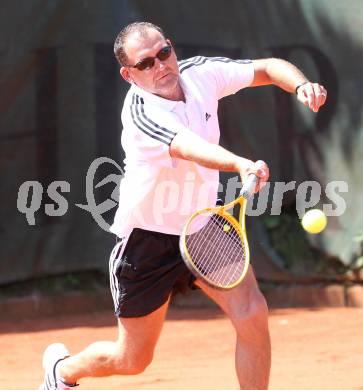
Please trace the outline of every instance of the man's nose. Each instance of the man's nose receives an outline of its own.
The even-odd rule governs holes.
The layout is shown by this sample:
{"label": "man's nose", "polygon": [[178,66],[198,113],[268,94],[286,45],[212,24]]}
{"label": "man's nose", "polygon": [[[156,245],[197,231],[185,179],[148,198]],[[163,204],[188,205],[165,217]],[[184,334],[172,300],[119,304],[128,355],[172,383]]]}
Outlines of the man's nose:
{"label": "man's nose", "polygon": [[161,69],[165,67],[165,65],[164,61],[162,61],[157,58],[155,58],[155,65],[154,65],[156,69],[162,68]]}

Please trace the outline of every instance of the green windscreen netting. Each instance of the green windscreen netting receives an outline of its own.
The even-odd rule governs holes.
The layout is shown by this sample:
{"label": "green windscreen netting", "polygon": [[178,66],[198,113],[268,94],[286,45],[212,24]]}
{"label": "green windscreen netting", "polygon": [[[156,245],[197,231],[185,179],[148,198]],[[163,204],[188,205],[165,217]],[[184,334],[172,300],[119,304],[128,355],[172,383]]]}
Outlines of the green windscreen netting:
{"label": "green windscreen netting", "polygon": [[[226,3],[211,0],[171,1],[37,1],[16,3],[5,0],[0,7],[0,179],[0,284],[46,275],[92,269],[105,269],[115,237],[105,231],[114,215],[123,156],[120,147],[120,110],[127,87],[120,79],[113,53],[113,41],[120,28],[131,21],[148,20],[161,25],[172,39],[180,58],[200,55],[245,58],[281,57],[295,63],[311,78],[326,86],[329,94],[328,103],[317,115],[296,102],[295,97],[271,87],[245,90],[220,102],[219,111],[223,145],[249,158],[267,160],[271,169],[271,185],[265,211],[261,216],[248,218],[251,250],[257,276],[266,280],[290,279],[289,260],[283,259],[286,254],[302,253],[295,271],[304,273],[304,257],[313,248],[314,256],[350,264],[359,254],[360,246],[353,238],[363,229],[361,206],[363,155],[361,64],[363,46],[361,1],[320,0],[230,1]],[[296,208],[303,207],[305,193],[308,207],[324,208],[330,214],[328,228],[319,236],[309,237],[299,230]],[[281,207],[282,217],[274,215],[273,191],[282,184],[286,185]],[[228,175],[221,175],[224,183],[232,178]],[[311,195],[320,189],[318,200]]]}

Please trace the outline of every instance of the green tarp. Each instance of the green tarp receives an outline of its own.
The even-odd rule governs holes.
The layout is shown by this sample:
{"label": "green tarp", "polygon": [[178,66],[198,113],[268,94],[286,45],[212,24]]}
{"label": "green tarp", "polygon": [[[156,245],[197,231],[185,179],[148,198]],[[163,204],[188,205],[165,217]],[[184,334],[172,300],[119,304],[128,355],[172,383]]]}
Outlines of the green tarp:
{"label": "green tarp", "polygon": [[[338,192],[346,207],[343,215],[330,217],[327,230],[317,237],[309,237],[311,243],[327,254],[349,264],[356,255],[359,247],[352,239],[363,227],[360,205],[363,137],[362,124],[362,75],[360,62],[363,49],[361,1],[314,0],[236,1],[221,2],[212,0],[178,1],[69,1],[24,1],[17,2],[3,1],[0,7],[0,205],[0,284],[52,274],[93,269],[106,269],[114,238],[99,227],[94,215],[79,205],[89,204],[86,194],[86,175],[93,161],[99,157],[106,157],[121,165],[123,157],[120,148],[120,110],[127,85],[120,80],[117,65],[113,57],[113,41],[121,27],[133,20],[147,20],[161,25],[172,38],[180,58],[201,54],[243,58],[280,57],[294,62],[312,79],[320,82],[328,88],[328,104],[316,115],[297,103],[295,97],[271,87],[246,90],[220,102],[220,121],[222,132],[222,143],[233,151],[253,159],[263,159],[269,163],[273,182],[296,182],[296,186],[305,181],[318,181],[324,193],[318,206],[331,205],[334,212],[336,205],[324,190],[332,181],[347,182],[348,193],[343,185]],[[281,260],[272,246],[261,219],[251,217],[248,222],[254,263],[257,275],[264,280],[280,280],[290,277],[281,267]],[[115,184],[120,179],[119,171],[113,163],[107,162],[96,170],[93,185],[100,184],[94,189],[96,206],[101,204],[98,213],[105,227],[112,219],[116,203]],[[296,190],[285,193],[284,205],[295,205]],[[35,212],[20,212],[33,207]],[[266,213],[271,210],[271,198]]]}

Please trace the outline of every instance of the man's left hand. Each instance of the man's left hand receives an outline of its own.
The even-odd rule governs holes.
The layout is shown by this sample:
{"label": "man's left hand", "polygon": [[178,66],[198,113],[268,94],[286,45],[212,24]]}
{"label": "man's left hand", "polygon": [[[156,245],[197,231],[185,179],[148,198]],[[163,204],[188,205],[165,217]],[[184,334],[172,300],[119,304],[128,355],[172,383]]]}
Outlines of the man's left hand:
{"label": "man's left hand", "polygon": [[325,88],[319,84],[315,83],[307,82],[299,87],[297,90],[297,99],[305,105],[309,107],[313,112],[318,112],[319,108],[324,105],[327,97],[327,92]]}

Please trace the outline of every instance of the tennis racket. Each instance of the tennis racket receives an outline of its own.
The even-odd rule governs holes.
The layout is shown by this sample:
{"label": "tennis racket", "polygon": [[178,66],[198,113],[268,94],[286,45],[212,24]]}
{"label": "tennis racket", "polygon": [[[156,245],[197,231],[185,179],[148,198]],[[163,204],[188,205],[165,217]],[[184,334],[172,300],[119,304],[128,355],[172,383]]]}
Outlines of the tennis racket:
{"label": "tennis racket", "polygon": [[[196,277],[201,279],[211,286],[218,289],[230,289],[236,287],[243,279],[248,269],[249,263],[249,250],[245,226],[245,216],[247,199],[253,194],[259,179],[256,175],[250,174],[245,184],[242,188],[239,197],[226,205],[203,209],[192,214],[184,226],[180,238],[179,244],[182,257],[185,263],[189,269]],[[230,214],[238,203],[240,207],[239,214],[239,221]]]}

